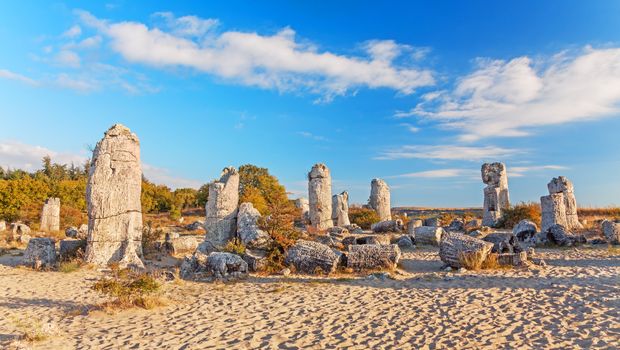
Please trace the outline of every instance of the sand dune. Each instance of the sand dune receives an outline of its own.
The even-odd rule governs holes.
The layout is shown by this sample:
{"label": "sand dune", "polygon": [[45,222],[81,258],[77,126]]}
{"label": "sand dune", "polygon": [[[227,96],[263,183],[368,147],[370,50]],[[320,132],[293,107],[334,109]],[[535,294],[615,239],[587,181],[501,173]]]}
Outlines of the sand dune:
{"label": "sand dune", "polygon": [[[89,287],[101,273],[93,270],[83,270],[67,274],[56,272],[36,272],[9,266],[0,266],[0,347],[26,346],[37,349],[201,349],[208,348],[231,349],[293,349],[297,348],[326,349],[410,348],[421,349],[495,349],[499,348],[542,349],[613,349],[620,344],[620,256],[609,254],[606,248],[570,250],[538,250],[538,254],[546,260],[548,267],[543,269],[484,272],[438,272],[441,265],[434,248],[406,252],[394,279],[278,277],[253,277],[241,282],[222,284],[189,282],[180,284],[170,283],[167,287],[169,295],[176,300],[171,305],[153,310],[127,310],[110,316],[100,311],[78,316],[75,310],[104,300]],[[59,334],[43,341],[30,344],[16,341],[16,319],[37,319],[57,325]]]}

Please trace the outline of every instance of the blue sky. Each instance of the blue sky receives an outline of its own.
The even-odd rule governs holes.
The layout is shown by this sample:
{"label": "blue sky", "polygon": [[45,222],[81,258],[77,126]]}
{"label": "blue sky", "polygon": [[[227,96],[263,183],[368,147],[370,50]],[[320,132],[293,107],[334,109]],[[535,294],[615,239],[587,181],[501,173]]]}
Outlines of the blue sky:
{"label": "blue sky", "polygon": [[82,161],[110,124],[124,123],[140,137],[145,175],[154,181],[175,187],[196,186],[216,178],[224,166],[251,163],[269,168],[295,196],[306,193],[306,173],[314,163],[325,162],[332,171],[334,193],[348,189],[353,203],[364,203],[368,197],[371,178],[382,177],[392,186],[392,205],[444,206],[481,206],[480,165],[487,160],[507,163],[512,202],[535,200],[546,193],[546,184],[553,176],[566,175],[574,182],[579,203],[585,206],[620,205],[619,171],[620,89],[620,1],[533,1],[497,2],[481,1],[371,2],[357,1],[269,2],[233,1],[206,3],[157,1],[59,2],[2,1],[0,11],[0,165],[35,169],[45,153],[61,162]]}

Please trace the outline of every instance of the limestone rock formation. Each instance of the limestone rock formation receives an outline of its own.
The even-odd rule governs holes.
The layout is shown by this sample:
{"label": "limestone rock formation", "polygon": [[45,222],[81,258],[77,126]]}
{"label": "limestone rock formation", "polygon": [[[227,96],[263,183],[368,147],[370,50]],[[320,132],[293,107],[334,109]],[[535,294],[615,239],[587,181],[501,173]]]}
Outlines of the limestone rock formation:
{"label": "limestone rock formation", "polygon": [[318,163],[314,165],[308,175],[309,205],[309,214],[311,225],[318,230],[325,230],[333,226],[332,213],[331,177],[329,169],[323,164]]}
{"label": "limestone rock formation", "polygon": [[424,220],[424,225],[422,226],[435,227],[440,227],[441,225],[441,219],[438,217],[430,217],[425,219]]}
{"label": "limestone rock formation", "polygon": [[164,251],[171,255],[175,255],[194,252],[198,246],[199,240],[194,236],[180,236],[176,237],[167,237],[163,245]]}
{"label": "limestone rock formation", "polygon": [[185,229],[189,231],[194,231],[204,229],[205,223],[205,222],[201,220],[197,220],[185,226]]}
{"label": "limestone rock formation", "polygon": [[27,225],[20,222],[14,222],[16,223],[11,223],[10,226],[11,231],[10,240],[17,241],[21,241],[21,237],[26,236],[30,237],[31,230]]}
{"label": "limestone rock formation", "polygon": [[307,224],[310,222],[309,209],[309,203],[307,198],[302,197],[295,200],[295,206],[301,210],[300,221],[303,224]]}
{"label": "limestone rock formation", "polygon": [[463,219],[459,218],[455,218],[450,224],[447,229],[451,231],[463,231],[464,229],[464,223]]}
{"label": "limestone rock formation", "polygon": [[382,245],[378,244],[366,244],[364,245],[350,245],[348,248],[346,263],[347,267],[357,271],[372,269],[393,269],[396,267],[401,256],[401,249],[395,244]]}
{"label": "limestone rock formation", "polygon": [[414,229],[414,240],[416,244],[425,245],[433,245],[438,246],[441,240],[441,239],[445,232],[443,228],[439,227],[429,226],[422,226]]}
{"label": "limestone rock formation", "polygon": [[483,215],[482,225],[491,227],[495,226],[502,215],[502,210],[510,207],[507,175],[506,166],[502,163],[486,163],[482,165],[481,172],[483,182],[487,185],[484,190]]}
{"label": "limestone rock formation", "polygon": [[423,220],[421,219],[411,219],[407,224],[407,233],[410,235],[415,235],[415,228],[424,226],[423,225]]}
{"label": "limestone rock formation", "polygon": [[492,251],[494,253],[511,253],[509,254],[517,253],[523,250],[519,244],[514,234],[507,232],[498,232],[494,233],[490,233],[482,238],[483,241],[489,242],[494,244]]}
{"label": "limestone rock formation", "polygon": [[380,218],[380,221],[386,221],[391,220],[391,210],[390,189],[386,182],[381,179],[376,178],[371,181],[371,191],[369,201],[369,206],[376,211]]}
{"label": "limestone rock formation", "polygon": [[223,279],[227,280],[247,277],[248,271],[248,264],[239,256],[234,254],[221,252],[213,252],[208,255],[204,254],[197,250],[192,256],[185,257],[180,269],[180,274],[181,278],[191,280],[218,279]]}
{"label": "limestone rock formation", "polygon": [[476,254],[477,260],[484,261],[493,248],[493,243],[488,242],[456,232],[447,232],[442,236],[439,254],[441,260],[446,264],[453,268],[459,268],[464,267],[461,260],[461,254]]}
{"label": "limestone rock formation", "polygon": [[81,239],[63,239],[65,240],[60,240],[59,245],[59,251],[60,259],[64,261],[83,257],[86,245],[86,241]]}
{"label": "limestone rock formation", "polygon": [[540,200],[541,202],[541,232],[547,232],[549,228],[556,224],[565,227],[567,226],[566,214],[564,196],[562,193],[556,193],[546,196],[542,196]]}
{"label": "limestone rock formation", "polygon": [[543,232],[547,232],[547,239],[553,243],[560,246],[573,246],[579,243],[586,243],[586,240],[584,236],[579,236],[575,235],[569,231],[563,226],[559,224],[554,224]]}
{"label": "limestone rock formation", "polygon": [[349,214],[348,216],[349,206],[348,201],[349,197],[348,192],[345,191],[340,194],[333,195],[332,200],[332,217],[334,226],[346,226],[350,225]]}
{"label": "limestone rock formation", "polygon": [[620,244],[620,223],[604,220],[601,224],[603,233],[609,244],[617,245]]}
{"label": "limestone rock formation", "polygon": [[397,220],[388,220],[379,222],[371,225],[371,230],[376,233],[399,232],[403,230],[404,226],[403,221],[399,219],[395,219]]}
{"label": "limestone rock formation", "polygon": [[41,211],[40,230],[48,232],[56,231],[60,230],[60,198],[48,198],[45,202]]}
{"label": "limestone rock formation", "polygon": [[98,265],[105,265],[117,261],[121,266],[144,267],[141,260],[142,252],[141,238],[142,234],[141,189],[142,175],[140,157],[140,146],[138,137],[123,125],[116,124],[107,131],[94,150],[90,167],[86,194],[88,214],[88,231],[85,261]]}
{"label": "limestone rock formation", "polygon": [[530,220],[524,219],[519,222],[513,229],[513,233],[519,241],[523,242],[531,240],[535,236],[538,231],[538,228],[536,224]]}
{"label": "limestone rock formation", "polygon": [[216,247],[220,248],[226,245],[229,240],[235,237],[237,226],[237,219],[239,195],[239,172],[233,167],[228,167],[223,169],[220,179],[209,184],[209,194],[206,206],[206,213],[205,228],[206,232],[205,241],[209,242]]}
{"label": "limestone rock formation", "polygon": [[552,179],[547,186],[550,194],[562,194],[564,202],[566,220],[565,227],[570,230],[578,228],[582,228],[582,226],[578,219],[576,199],[574,193],[574,186],[570,180],[563,176],[561,176]]}
{"label": "limestone rock formation", "polygon": [[1,220],[0,221],[0,232],[5,231],[7,229],[6,222],[7,221]]}
{"label": "limestone rock formation", "polygon": [[31,238],[24,253],[23,260],[24,264],[35,269],[46,268],[51,268],[57,263],[57,257],[55,247],[55,241],[51,238]]}
{"label": "limestone rock formation", "polygon": [[313,274],[321,270],[324,273],[331,273],[335,271],[340,261],[340,256],[335,253],[329,246],[313,241],[298,240],[295,244],[288,249],[285,261],[285,265],[293,265],[299,273]]}
{"label": "limestone rock formation", "polygon": [[258,221],[261,216],[258,210],[254,208],[252,203],[247,202],[241,204],[239,207],[237,221],[237,236],[245,246],[252,248],[267,248],[271,241],[269,234],[258,227]]}

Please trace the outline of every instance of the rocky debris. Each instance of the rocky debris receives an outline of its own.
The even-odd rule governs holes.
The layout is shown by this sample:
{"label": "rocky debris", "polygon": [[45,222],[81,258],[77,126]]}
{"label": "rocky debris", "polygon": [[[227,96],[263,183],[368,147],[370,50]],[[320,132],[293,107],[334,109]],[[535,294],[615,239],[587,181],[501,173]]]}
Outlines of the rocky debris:
{"label": "rocky debris", "polygon": [[414,242],[410,236],[401,236],[397,241],[397,245],[402,248],[411,248],[414,246]]}
{"label": "rocky debris", "polygon": [[433,227],[440,227],[441,225],[441,221],[440,217],[432,217],[424,219],[424,225],[422,226]]}
{"label": "rocky debris", "polygon": [[568,231],[563,225],[555,224],[546,231],[548,240],[553,243],[560,246],[572,246],[578,243],[585,243],[586,241],[585,237],[581,236],[577,236]]}
{"label": "rocky debris", "polygon": [[65,240],[60,240],[59,245],[59,252],[60,260],[65,261],[83,257],[86,246],[86,240],[82,239],[63,239]]}
{"label": "rocky debris", "polygon": [[424,226],[415,228],[414,237],[415,243],[418,245],[439,245],[441,238],[445,232],[442,227],[428,226]]}
{"label": "rocky debris", "polygon": [[242,278],[246,277],[248,273],[248,264],[239,256],[231,253],[219,252],[213,252],[208,255],[204,254],[197,250],[192,256],[185,257],[180,269],[180,274],[181,278],[188,280],[222,279],[226,280]]}
{"label": "rocky debris", "polygon": [[487,234],[485,233],[484,233],[480,230],[473,230],[468,233],[469,236],[477,238],[482,238]]}
{"label": "rocky debris", "polygon": [[330,172],[326,165],[319,163],[314,165],[308,174],[309,206],[309,216],[312,227],[319,230],[325,230],[333,226],[332,213],[331,177]]}
{"label": "rocky debris", "polygon": [[510,253],[506,253],[498,254],[498,264],[505,266],[516,266],[514,267],[523,266],[527,266],[528,262],[528,256],[526,252],[522,251],[520,252]]}
{"label": "rocky debris", "polygon": [[0,220],[0,232],[5,231],[6,231],[7,227],[6,222],[4,220]]}
{"label": "rocky debris", "polygon": [[217,252],[219,248],[215,247],[212,243],[207,241],[204,241],[199,243],[197,249],[196,247],[196,251],[198,251],[206,255],[207,255],[213,252]]}
{"label": "rocky debris", "polygon": [[424,226],[423,225],[423,220],[421,219],[411,219],[407,224],[407,233],[410,235],[414,235],[415,233],[415,228]]}
{"label": "rocky debris", "polygon": [[55,241],[51,238],[31,238],[23,256],[23,263],[27,266],[37,269],[54,267],[57,261],[57,257],[55,247]]}
{"label": "rocky debris", "polygon": [[513,229],[513,233],[518,240],[522,242],[529,241],[534,237],[538,231],[538,228],[536,224],[529,220],[525,219],[520,221],[517,225],[515,225]]}
{"label": "rocky debris", "polygon": [[611,244],[616,245],[620,244],[620,223],[605,220],[601,223],[603,234],[607,240]]}
{"label": "rocky debris", "polygon": [[289,248],[285,260],[285,265],[293,265],[298,273],[315,274],[320,270],[325,273],[329,274],[335,271],[341,258],[328,246],[317,242],[298,240],[294,245]]}
{"label": "rocky debris", "polygon": [[340,241],[329,235],[324,235],[326,236],[317,236],[315,237],[315,241],[328,246],[332,248],[337,248],[341,245]]}
{"label": "rocky debris", "polygon": [[366,236],[356,237],[355,244],[361,245],[370,244],[384,244],[382,245],[390,244],[390,238],[389,236],[381,235],[368,235],[370,236]]}
{"label": "rocky debris", "polygon": [[163,250],[169,254],[174,255],[194,252],[197,248],[199,244],[199,240],[194,236],[179,236],[174,238],[169,236],[163,244]]}
{"label": "rocky debris", "polygon": [[227,167],[222,170],[220,179],[212,182],[209,186],[209,194],[206,206],[206,210],[205,231],[206,229],[205,241],[211,242],[215,246],[220,248],[225,246],[229,240],[235,237],[237,230],[237,221],[239,194],[239,172],[233,167]]}
{"label": "rocky debris", "polygon": [[335,226],[345,226],[350,225],[349,214],[348,216],[349,206],[348,201],[349,197],[348,192],[345,191],[340,194],[332,195],[332,219]]}
{"label": "rocky debris", "polygon": [[401,256],[400,248],[394,244],[385,245],[375,244],[367,244],[365,245],[349,245],[346,260],[346,266],[356,271],[372,269],[380,269],[384,268],[389,269],[395,269]]}
{"label": "rocky debris", "polygon": [[482,261],[484,261],[493,248],[493,244],[482,240],[459,233],[453,232],[445,232],[441,239],[439,254],[441,260],[448,265],[454,268],[466,267],[461,264],[460,254],[476,254],[476,258]]}
{"label": "rocky debris", "polygon": [[468,231],[474,230],[479,228],[482,227],[482,221],[478,219],[472,219],[464,225],[464,229]]}
{"label": "rocky debris", "polygon": [[481,174],[483,183],[487,185],[484,190],[483,215],[482,225],[495,227],[502,215],[502,210],[510,207],[507,175],[506,166],[502,163],[497,162],[495,163],[486,163],[481,166]]}
{"label": "rocky debris", "polygon": [[184,228],[189,231],[194,231],[204,229],[205,225],[205,222],[200,220],[198,220],[185,226]]}
{"label": "rocky debris", "polygon": [[334,237],[343,238],[344,236],[349,234],[349,230],[347,228],[343,227],[336,226],[331,228],[330,228],[327,230],[327,234]]}
{"label": "rocky debris", "polygon": [[463,231],[464,229],[464,223],[463,219],[457,218],[453,220],[448,227],[448,230],[453,231]]}
{"label": "rocky debris", "polygon": [[140,146],[138,137],[123,125],[117,124],[108,129],[103,138],[97,145],[94,150],[90,167],[86,193],[88,217],[89,222],[85,258],[86,262],[101,265],[117,262],[123,267],[131,266],[140,268],[145,267],[141,261],[142,251],[142,231],[141,192],[142,174],[140,158]]}
{"label": "rocky debris", "polygon": [[566,227],[567,220],[566,219],[566,212],[565,208],[564,195],[561,193],[555,193],[547,196],[543,196],[540,198],[541,202],[541,231],[546,232],[554,225],[559,225]]}
{"label": "rocky debris", "polygon": [[494,244],[492,251],[494,253],[517,253],[523,250],[519,244],[514,234],[505,232],[497,232],[495,233],[491,233],[482,238],[483,241],[489,242]]}
{"label": "rocky debris", "polygon": [[252,203],[247,202],[240,204],[237,219],[237,236],[246,247],[265,249],[269,246],[272,240],[268,233],[260,229],[258,224],[261,215],[257,209],[253,207]]}
{"label": "rocky debris", "polygon": [[[82,240],[86,240],[88,234],[87,229],[88,231],[87,225],[82,225],[78,228],[74,226],[69,227],[65,229],[65,236],[69,238],[79,239]],[[82,226],[86,226],[86,230],[82,230]]]}
{"label": "rocky debris", "polygon": [[547,232],[538,232],[530,239],[530,243],[534,244],[536,246],[542,246],[550,244],[550,242],[548,238]]}
{"label": "rocky debris", "polygon": [[60,198],[48,198],[44,203],[41,213],[40,230],[45,232],[60,231]]}
{"label": "rocky debris", "polygon": [[352,234],[363,234],[364,232],[364,231],[361,227],[356,224],[351,224],[347,226],[344,227]]}
{"label": "rocky debris", "polygon": [[371,225],[371,230],[376,233],[398,232],[402,232],[404,227],[403,221],[399,219],[394,219],[396,220],[392,220],[382,221]]}
{"label": "rocky debris", "polygon": [[574,193],[574,186],[570,180],[563,176],[561,176],[552,179],[547,186],[550,194],[562,194],[563,196],[565,213],[564,212],[565,222],[565,226],[568,230],[579,229],[583,227],[578,218],[576,199]]}
{"label": "rocky debris", "polygon": [[376,211],[379,216],[380,221],[387,221],[392,219],[391,214],[391,210],[390,189],[386,182],[381,179],[376,178],[371,181],[371,191],[369,200],[369,204],[370,208]]}
{"label": "rocky debris", "polygon": [[26,225],[20,222],[10,223],[11,234],[10,239],[14,241],[22,241],[21,237],[24,236],[30,237],[31,229]]}
{"label": "rocky debris", "polygon": [[300,221],[303,224],[307,224],[310,222],[309,209],[309,202],[307,198],[302,197],[295,200],[295,206],[299,209],[301,210]]}
{"label": "rocky debris", "polygon": [[257,249],[246,249],[244,253],[241,256],[243,260],[247,263],[250,271],[255,272],[264,270],[267,264],[267,253],[265,250]]}

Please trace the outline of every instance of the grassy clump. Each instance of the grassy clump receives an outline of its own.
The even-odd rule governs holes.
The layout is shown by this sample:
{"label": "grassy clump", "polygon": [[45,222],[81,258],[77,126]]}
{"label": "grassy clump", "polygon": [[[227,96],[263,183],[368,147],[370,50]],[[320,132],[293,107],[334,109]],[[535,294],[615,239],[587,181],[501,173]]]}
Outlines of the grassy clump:
{"label": "grassy clump", "polygon": [[79,270],[82,265],[80,261],[76,260],[73,260],[69,261],[64,261],[59,263],[58,270],[59,272],[68,273],[74,272],[78,270]]}
{"label": "grassy clump", "polygon": [[479,251],[474,252],[463,252],[459,253],[458,258],[460,263],[465,269],[474,271],[483,270],[493,270],[503,268],[499,263],[498,258],[498,254],[494,253],[489,253],[485,258],[483,252]]}
{"label": "grassy clump", "polygon": [[541,209],[539,203],[529,202],[523,202],[506,209],[502,209],[502,216],[498,223],[497,227],[502,228],[511,229],[522,220],[526,219],[531,221],[540,226],[541,222]]}
{"label": "grassy clump", "polygon": [[380,221],[380,218],[376,211],[367,208],[355,207],[351,207],[349,210],[349,218],[351,223],[359,226],[363,229],[370,229],[372,224]]}
{"label": "grassy clump", "polygon": [[58,334],[58,330],[55,324],[49,323],[50,322],[44,323],[40,321],[33,318],[29,318],[25,319],[20,319],[14,320],[15,326],[20,334],[20,338],[29,342],[39,342],[47,339],[52,336]]}
{"label": "grassy clump", "polygon": [[160,295],[161,289],[161,285],[151,274],[137,272],[127,269],[123,269],[113,266],[111,277],[104,277],[98,280],[91,288],[115,299],[103,305],[106,309],[126,309],[134,307],[149,309],[166,304]]}
{"label": "grassy clump", "polygon": [[226,245],[223,250],[227,252],[239,255],[243,255],[245,252],[246,248],[245,246],[239,238],[235,238],[229,241],[228,241]]}

